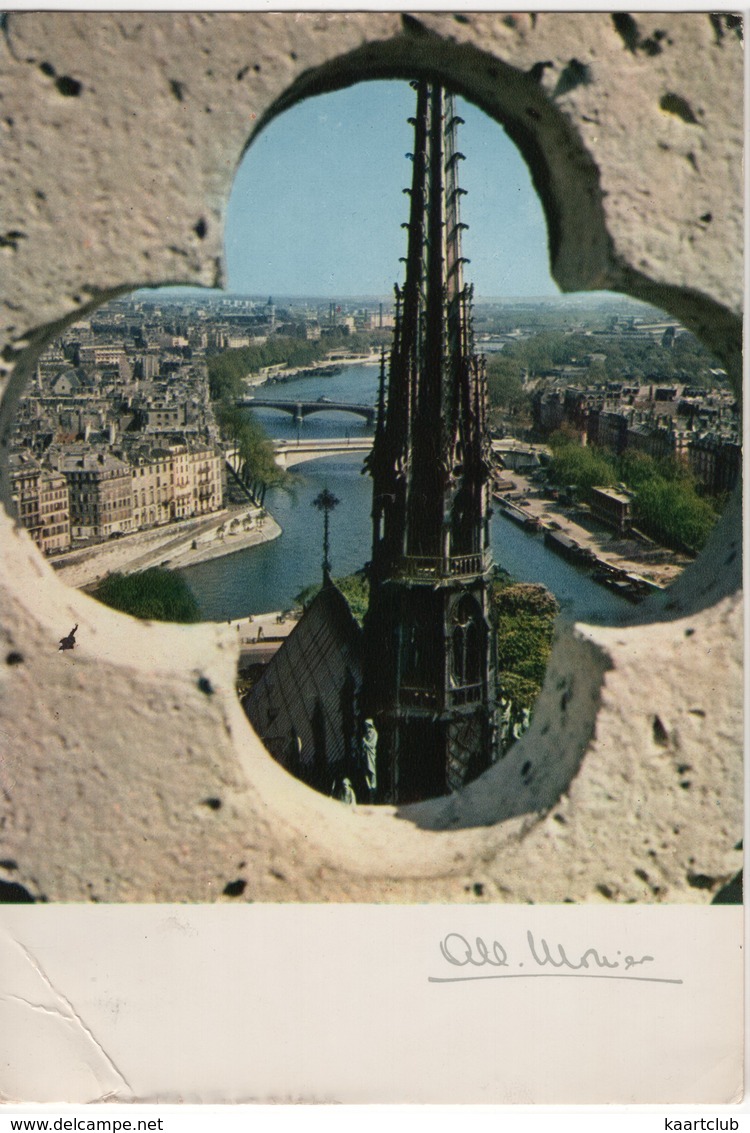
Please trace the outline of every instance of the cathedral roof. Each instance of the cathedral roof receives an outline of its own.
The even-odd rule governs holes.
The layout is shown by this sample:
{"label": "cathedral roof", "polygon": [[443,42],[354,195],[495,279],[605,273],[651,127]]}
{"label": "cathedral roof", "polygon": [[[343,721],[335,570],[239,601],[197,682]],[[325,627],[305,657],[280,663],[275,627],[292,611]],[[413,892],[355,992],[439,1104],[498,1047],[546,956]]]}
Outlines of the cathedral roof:
{"label": "cathedral roof", "polygon": [[332,793],[335,783],[350,775],[356,741],[356,701],[361,683],[361,654],[362,632],[351,612],[347,601],[335,585],[331,584],[322,589],[309,605],[299,622],[265,668],[260,679],[243,702],[245,712],[271,754],[290,771],[322,792]]}

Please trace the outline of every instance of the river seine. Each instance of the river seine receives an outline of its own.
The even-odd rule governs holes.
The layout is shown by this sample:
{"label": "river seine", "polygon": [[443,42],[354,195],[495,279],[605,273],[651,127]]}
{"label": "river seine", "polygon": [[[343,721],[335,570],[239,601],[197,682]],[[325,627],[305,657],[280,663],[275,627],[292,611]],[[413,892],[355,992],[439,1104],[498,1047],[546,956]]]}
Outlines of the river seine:
{"label": "river seine", "polygon": [[[295,479],[291,489],[274,489],[267,493],[266,505],[284,531],[276,540],[185,569],[183,574],[194,593],[204,619],[216,621],[239,618],[251,614],[292,608],[297,595],[307,586],[322,579],[322,515],[312,507],[312,500],[326,487],[341,501],[331,514],[331,560],[333,577],[357,571],[371,556],[371,479],[362,473],[362,453],[310,461],[294,467]],[[629,603],[593,582],[587,574],[558,557],[545,546],[540,535],[529,534],[496,512],[492,520],[492,546],[495,562],[520,581],[541,582],[556,595],[563,611],[577,620],[603,622]],[[376,401],[379,369],[378,365],[354,365],[333,376],[302,379],[256,388],[256,396],[312,401],[320,397],[369,405]],[[254,412],[270,436],[281,439],[372,436],[372,427],[351,414],[328,411],[315,414],[297,426],[291,416],[276,410],[260,409]]]}

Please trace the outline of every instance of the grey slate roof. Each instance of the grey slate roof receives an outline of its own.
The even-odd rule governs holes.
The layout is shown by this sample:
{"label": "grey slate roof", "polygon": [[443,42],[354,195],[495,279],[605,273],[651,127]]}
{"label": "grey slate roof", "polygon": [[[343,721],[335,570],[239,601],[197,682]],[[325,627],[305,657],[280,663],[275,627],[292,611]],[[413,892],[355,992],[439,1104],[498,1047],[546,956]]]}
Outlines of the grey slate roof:
{"label": "grey slate roof", "polygon": [[361,684],[361,655],[362,633],[340,591],[332,584],[321,590],[266,668],[261,678],[243,701],[245,712],[272,755],[291,772],[318,790],[331,795],[344,777],[349,777],[356,786],[361,777],[357,752],[358,697]]}

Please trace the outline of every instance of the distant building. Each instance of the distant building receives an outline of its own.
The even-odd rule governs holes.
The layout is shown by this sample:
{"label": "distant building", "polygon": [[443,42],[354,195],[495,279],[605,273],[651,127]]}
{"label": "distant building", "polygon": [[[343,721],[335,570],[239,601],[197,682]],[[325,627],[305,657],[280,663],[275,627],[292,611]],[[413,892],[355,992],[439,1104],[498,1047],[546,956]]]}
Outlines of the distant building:
{"label": "distant building", "polygon": [[605,487],[595,487],[591,489],[590,502],[592,513],[597,519],[614,528],[621,536],[632,528],[632,499],[631,494]]}
{"label": "distant building", "polygon": [[41,478],[41,467],[34,458],[25,454],[13,454],[9,459],[13,505],[16,517],[21,526],[27,530],[34,541],[39,543],[41,534],[40,498]]}
{"label": "distant building", "polygon": [[78,366],[96,366],[110,365],[117,367],[119,363],[125,356],[124,344],[120,343],[100,343],[81,345],[78,351]]}
{"label": "distant building", "polygon": [[175,500],[173,474],[171,463],[166,452],[157,450],[146,459],[136,461],[131,467],[132,507],[133,525],[136,529],[168,523],[175,517]]}
{"label": "distant building", "polygon": [[626,450],[642,452],[655,459],[671,459],[691,469],[699,483],[711,493],[720,494],[732,489],[740,477],[741,451],[739,436],[739,417],[736,402],[729,392],[676,385],[672,386],[655,384],[643,386],[609,382],[606,386],[541,389],[534,394],[532,402],[535,428],[544,435],[564,427],[574,433],[581,443],[601,446],[620,454]]}
{"label": "distant building", "polygon": [[223,506],[223,457],[211,446],[190,447],[185,445],[170,445],[134,455],[132,465],[133,522],[136,528],[147,527],[215,512]]}
{"label": "distant building", "polygon": [[54,395],[67,397],[81,394],[91,389],[92,382],[89,376],[80,368],[69,368],[59,372],[49,383],[50,392]]}
{"label": "distant building", "polygon": [[690,469],[699,481],[707,487],[710,492],[717,494],[732,491],[740,479],[742,464],[742,450],[740,442],[709,433],[693,437],[688,452]]}

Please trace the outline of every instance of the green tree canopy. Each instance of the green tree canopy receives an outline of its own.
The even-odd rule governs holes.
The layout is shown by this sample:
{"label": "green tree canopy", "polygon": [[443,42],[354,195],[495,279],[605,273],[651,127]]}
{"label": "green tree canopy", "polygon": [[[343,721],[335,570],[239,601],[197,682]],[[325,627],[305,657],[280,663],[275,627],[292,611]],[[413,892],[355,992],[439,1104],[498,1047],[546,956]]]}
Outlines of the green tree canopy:
{"label": "green tree canopy", "polygon": [[698,496],[691,483],[678,480],[666,480],[658,476],[641,484],[636,493],[634,510],[636,522],[648,533],[667,545],[697,553],[705,544],[718,516],[709,502]]}
{"label": "green tree canopy", "polygon": [[494,408],[501,408],[513,415],[530,406],[530,398],[524,389],[522,380],[523,368],[518,360],[500,353],[490,356],[487,361],[487,382],[490,405]]}
{"label": "green tree canopy", "polygon": [[561,486],[576,485],[585,495],[595,486],[612,486],[618,482],[619,476],[613,456],[605,451],[594,446],[583,446],[567,437],[556,434],[550,440],[553,451],[553,459],[550,466],[550,474],[553,482]]}
{"label": "green tree canopy", "polygon": [[178,573],[161,568],[152,568],[129,575],[113,572],[92,594],[102,603],[120,611],[141,619],[171,622],[192,623],[200,621],[200,612],[195,598],[186,581]]}
{"label": "green tree canopy", "polygon": [[222,401],[214,411],[223,437],[236,445],[242,480],[248,485],[262,485],[266,487],[286,483],[289,473],[277,466],[272,443],[252,412]]}
{"label": "green tree canopy", "polygon": [[626,450],[619,458],[607,450],[583,445],[560,431],[549,438],[554,455],[549,469],[552,481],[561,486],[576,485],[584,497],[589,497],[592,487],[624,483],[633,494],[633,514],[636,525],[648,535],[668,547],[697,553],[704,545],[718,517],[716,502],[701,497],[697,492],[694,479],[686,466],[672,458],[654,458],[640,451]]}
{"label": "green tree canopy", "polygon": [[553,594],[541,584],[519,583],[507,577],[494,580],[491,594],[492,616],[497,638],[498,696],[512,703],[512,713],[515,719],[525,709],[531,710],[540,692],[551,650],[556,616],[559,611],[559,604]]}

